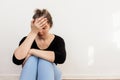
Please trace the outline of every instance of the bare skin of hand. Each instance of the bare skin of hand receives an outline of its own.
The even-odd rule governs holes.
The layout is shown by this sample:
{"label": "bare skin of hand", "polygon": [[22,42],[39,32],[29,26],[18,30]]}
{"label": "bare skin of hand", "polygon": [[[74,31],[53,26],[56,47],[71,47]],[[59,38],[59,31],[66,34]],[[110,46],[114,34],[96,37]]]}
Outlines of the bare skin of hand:
{"label": "bare skin of hand", "polygon": [[41,29],[46,26],[47,20],[47,18],[41,17],[39,18],[38,18],[34,20],[31,21],[31,30],[36,33],[38,33],[40,29]]}

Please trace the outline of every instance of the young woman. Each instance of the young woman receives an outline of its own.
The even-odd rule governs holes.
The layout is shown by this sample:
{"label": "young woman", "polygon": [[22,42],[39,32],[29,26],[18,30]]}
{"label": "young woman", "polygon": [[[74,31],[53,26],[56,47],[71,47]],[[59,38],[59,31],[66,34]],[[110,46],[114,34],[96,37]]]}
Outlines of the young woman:
{"label": "young woman", "polygon": [[38,9],[35,12],[34,16],[33,14],[33,20],[31,22],[31,30],[28,34],[27,36],[23,37],[19,44],[18,48],[15,49],[13,56],[13,62],[18,65],[21,65],[22,63],[22,69],[20,77],[20,80],[61,80],[61,71],[57,68],[57,64],[61,64],[65,62],[66,56],[65,43],[63,38],[54,34],[49,33],[50,28],[51,29],[53,22],[52,23],[52,18],[49,12],[45,9],[42,10]]}

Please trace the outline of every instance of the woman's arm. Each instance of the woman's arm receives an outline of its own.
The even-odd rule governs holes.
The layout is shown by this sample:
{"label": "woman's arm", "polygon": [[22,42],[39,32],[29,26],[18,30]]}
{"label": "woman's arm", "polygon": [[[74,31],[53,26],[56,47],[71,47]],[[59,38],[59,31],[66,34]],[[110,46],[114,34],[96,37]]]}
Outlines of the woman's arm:
{"label": "woman's arm", "polygon": [[14,52],[14,56],[19,60],[20,60],[26,57],[28,52],[29,52],[29,51],[34,40],[37,34],[38,33],[35,33],[31,31],[26,38]]}
{"label": "woman's arm", "polygon": [[57,35],[55,42],[54,48],[55,58],[54,62],[57,64],[63,64],[65,62],[66,58],[66,52],[64,39],[58,36]]}
{"label": "woman's arm", "polygon": [[56,37],[54,41],[55,46],[54,44],[52,47],[52,51],[46,51],[48,50],[44,51],[46,50],[31,49],[29,53],[31,55],[38,56],[36,57],[42,58],[51,62],[57,63],[60,64],[64,63],[66,59],[66,55],[65,44],[63,39],[59,37]]}
{"label": "woman's arm", "polygon": [[35,19],[37,20],[32,20],[31,23],[31,31],[28,35],[27,37],[19,47],[14,51],[14,55],[18,60],[22,59],[26,57],[30,49],[32,44],[35,39],[35,38],[37,35],[40,29],[46,24],[47,21],[48,20],[42,17],[39,18]]}
{"label": "woman's arm", "polygon": [[47,51],[35,49],[30,49],[29,54],[32,55],[33,55],[46,60],[50,62],[54,62],[55,58],[55,54],[54,51]]}

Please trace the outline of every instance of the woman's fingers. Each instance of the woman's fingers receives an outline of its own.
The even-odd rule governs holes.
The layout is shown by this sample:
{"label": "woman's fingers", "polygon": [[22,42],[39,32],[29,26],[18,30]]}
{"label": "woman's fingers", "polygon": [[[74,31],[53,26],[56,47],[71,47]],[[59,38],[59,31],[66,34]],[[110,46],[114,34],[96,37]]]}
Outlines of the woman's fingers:
{"label": "woman's fingers", "polygon": [[32,30],[39,30],[46,26],[47,26],[47,20],[48,22],[47,18],[41,17],[40,18],[34,19],[31,21],[31,26]]}
{"label": "woman's fingers", "polygon": [[43,27],[43,25],[47,23],[47,18],[40,18],[36,20],[34,24],[35,24],[37,28],[39,28]]}
{"label": "woman's fingers", "polygon": [[43,28],[43,24],[44,26],[47,22],[47,20],[42,21],[44,22],[39,23],[39,27]]}
{"label": "woman's fingers", "polygon": [[38,17],[35,21],[35,24],[39,23],[45,20],[47,18],[41,17],[39,19]]}

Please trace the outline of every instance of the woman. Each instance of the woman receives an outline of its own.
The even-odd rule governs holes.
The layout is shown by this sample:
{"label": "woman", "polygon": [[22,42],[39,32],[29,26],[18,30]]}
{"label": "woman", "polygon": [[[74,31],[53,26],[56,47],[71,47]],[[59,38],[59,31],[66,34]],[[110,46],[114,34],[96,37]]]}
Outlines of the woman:
{"label": "woman", "polygon": [[64,39],[59,36],[49,33],[50,28],[51,29],[53,22],[52,23],[52,18],[50,14],[47,10],[43,9],[43,10],[37,9],[35,12],[34,16],[33,14],[33,20],[31,22],[31,30],[27,36],[26,36],[20,41],[19,46],[17,49],[15,49],[13,56],[13,62],[18,65],[22,65],[23,66],[20,77],[20,80],[61,80],[61,73],[59,69],[58,69],[56,65],[64,63],[64,62],[66,58],[66,53]]}

